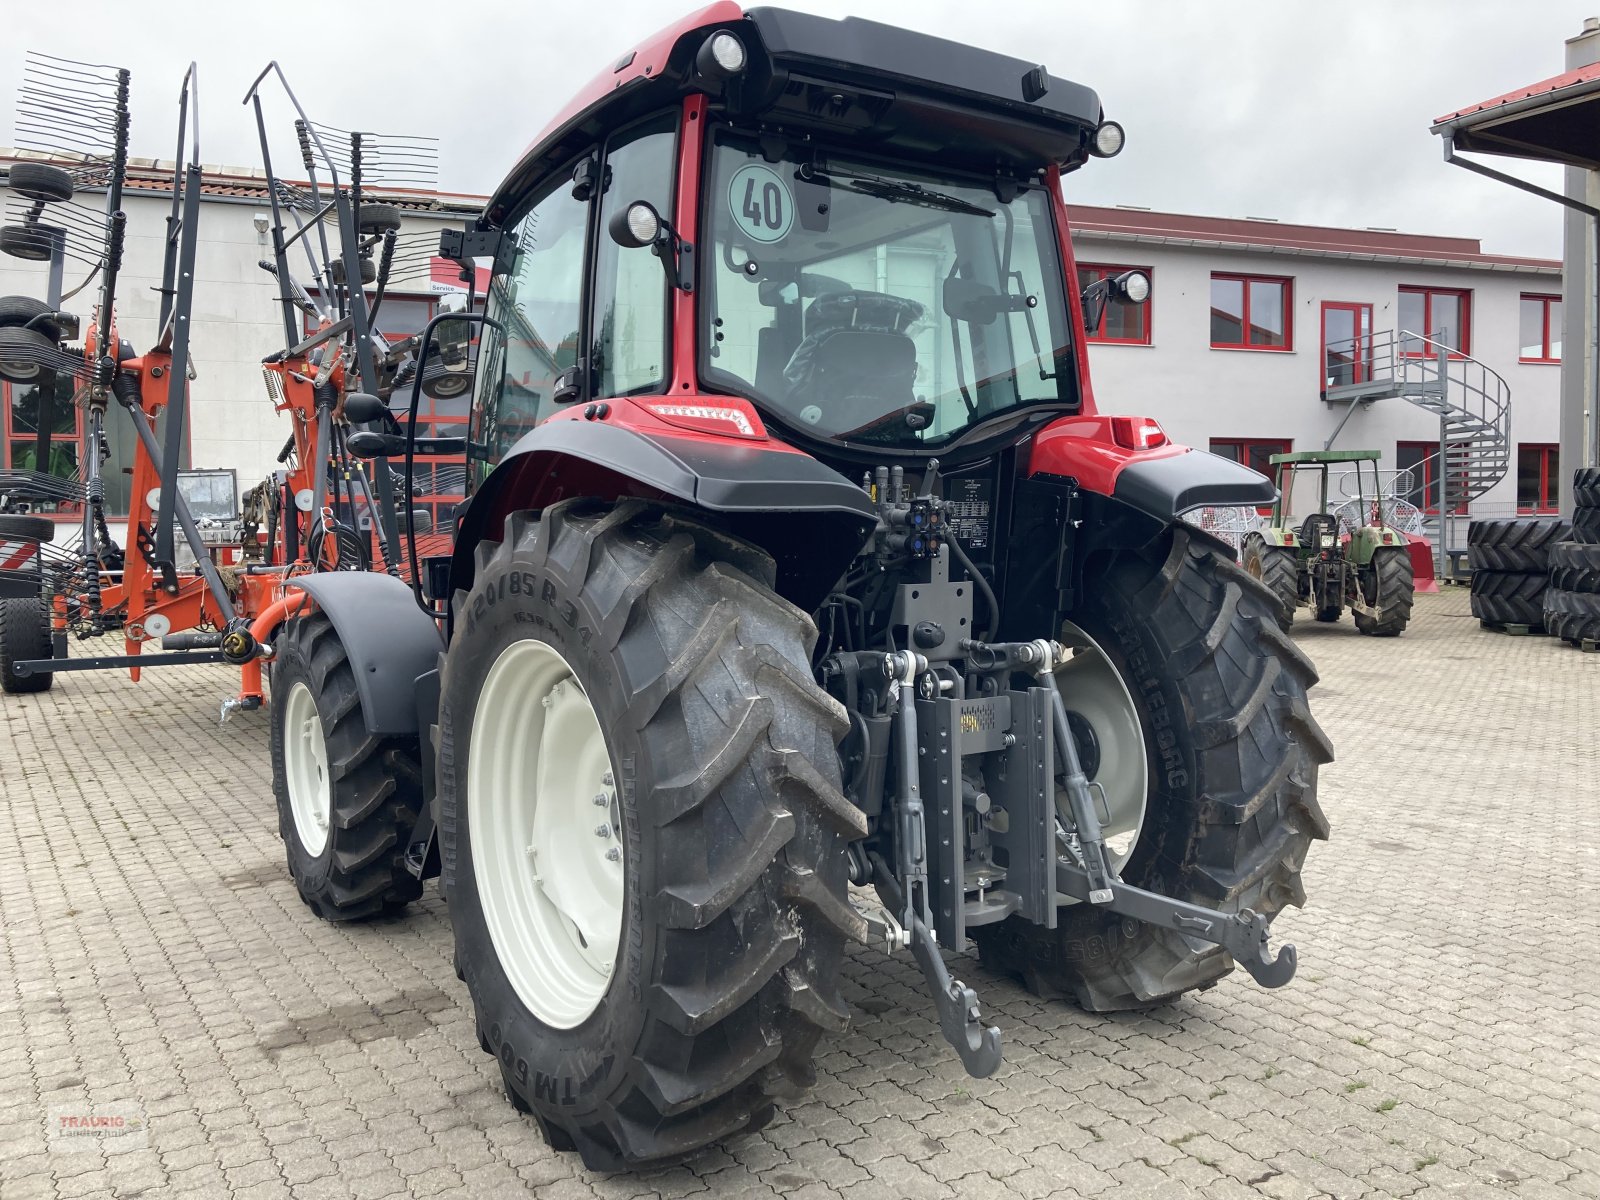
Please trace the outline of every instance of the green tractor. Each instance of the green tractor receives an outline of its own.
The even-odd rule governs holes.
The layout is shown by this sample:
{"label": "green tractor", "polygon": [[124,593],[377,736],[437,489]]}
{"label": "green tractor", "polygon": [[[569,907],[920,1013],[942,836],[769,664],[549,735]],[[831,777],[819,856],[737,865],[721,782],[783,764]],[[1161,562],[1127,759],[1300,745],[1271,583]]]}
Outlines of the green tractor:
{"label": "green tractor", "polygon": [[[1320,622],[1337,622],[1346,606],[1350,607],[1359,633],[1380,637],[1398,636],[1407,626],[1413,604],[1414,582],[1407,537],[1386,522],[1378,469],[1380,453],[1374,450],[1324,450],[1273,454],[1269,461],[1280,469],[1279,492],[1268,527],[1247,535],[1240,551],[1244,568],[1275,592],[1281,603],[1280,624],[1288,630],[1298,606],[1308,607]],[[1354,464],[1359,512],[1366,516],[1366,523],[1344,535],[1329,503],[1329,468],[1344,464]],[[1304,489],[1315,488],[1317,509],[1297,522],[1290,514],[1297,482]],[[1370,497],[1364,478],[1369,465],[1372,483]]]}

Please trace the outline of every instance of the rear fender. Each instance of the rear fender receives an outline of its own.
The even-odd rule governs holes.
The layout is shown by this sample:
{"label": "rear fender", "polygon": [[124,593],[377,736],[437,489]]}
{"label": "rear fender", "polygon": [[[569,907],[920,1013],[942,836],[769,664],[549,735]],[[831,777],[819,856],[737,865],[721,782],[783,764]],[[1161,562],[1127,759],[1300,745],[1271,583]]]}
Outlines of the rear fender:
{"label": "rear fender", "polygon": [[421,728],[415,699],[420,678],[435,669],[444,643],[437,625],[419,609],[409,585],[387,574],[349,571],[320,573],[295,577],[289,586],[302,590],[330,620],[350,660],[368,732],[387,735],[418,734]]}
{"label": "rear fender", "polygon": [[541,510],[567,498],[589,498],[608,503],[631,497],[692,510],[706,523],[768,552],[777,564],[776,591],[805,611],[813,611],[844,573],[876,525],[876,510],[862,489],[813,458],[769,437],[743,439],[692,434],[636,415],[640,406],[615,401],[586,407],[585,413],[604,408],[617,419],[560,415],[537,426],[514,445],[479,488],[463,512],[451,563],[451,591],[471,588],[477,544],[502,538],[505,518],[514,511]]}
{"label": "rear fender", "polygon": [[1384,526],[1364,526],[1354,531],[1348,541],[1347,556],[1358,565],[1367,565],[1377,553],[1387,550],[1409,552],[1406,535],[1395,529]]}
{"label": "rear fender", "polygon": [[1269,546],[1281,548],[1297,549],[1299,544],[1296,534],[1290,529],[1283,527],[1268,527],[1255,531]]}

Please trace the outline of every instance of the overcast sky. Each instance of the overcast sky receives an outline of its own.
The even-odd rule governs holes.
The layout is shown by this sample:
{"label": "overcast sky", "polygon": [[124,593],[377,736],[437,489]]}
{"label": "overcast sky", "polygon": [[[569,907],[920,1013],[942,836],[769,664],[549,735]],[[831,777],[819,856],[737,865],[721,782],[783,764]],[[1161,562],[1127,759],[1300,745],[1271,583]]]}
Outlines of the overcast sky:
{"label": "overcast sky", "polygon": [[[854,13],[1016,55],[1098,89],[1106,110],[1128,130],[1128,147],[1116,160],[1095,162],[1069,179],[1068,200],[1222,216],[1242,216],[1477,237],[1489,252],[1558,256],[1561,242],[1558,206],[1443,163],[1438,139],[1427,133],[1432,118],[1562,71],[1565,39],[1579,32],[1584,16],[1600,14],[1600,0],[1156,0],[983,0],[789,0],[788,5],[837,17]],[[441,143],[440,187],[450,191],[487,192],[570,94],[643,37],[694,7],[655,0],[481,0],[453,5],[421,0],[300,4],[126,0],[79,0],[63,5],[9,2],[0,65],[0,98],[15,96],[26,48],[132,69],[134,155],[172,156],[177,86],[189,60],[198,60],[202,85],[203,157],[210,163],[258,165],[254,129],[240,100],[269,57],[278,59],[313,119],[337,127],[437,136]],[[1559,187],[1558,170],[1520,166],[1523,177]],[[0,141],[10,142],[9,120],[0,116]]]}

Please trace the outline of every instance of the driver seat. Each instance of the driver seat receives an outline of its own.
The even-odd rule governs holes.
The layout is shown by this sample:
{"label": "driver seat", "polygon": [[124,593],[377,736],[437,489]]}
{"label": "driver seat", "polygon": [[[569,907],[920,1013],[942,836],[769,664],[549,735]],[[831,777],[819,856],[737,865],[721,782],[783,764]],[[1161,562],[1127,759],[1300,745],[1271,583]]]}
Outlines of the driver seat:
{"label": "driver seat", "polygon": [[1302,545],[1317,550],[1322,549],[1322,534],[1331,533],[1337,546],[1339,531],[1338,519],[1331,514],[1325,513],[1313,513],[1308,516],[1303,523],[1299,534]]}
{"label": "driver seat", "polygon": [[923,306],[916,301],[876,292],[853,290],[819,296],[810,306],[806,319],[807,333],[783,369],[789,407],[798,414],[813,406],[820,413],[812,423],[821,424],[824,432],[857,433],[918,408],[914,387],[917,373],[916,346],[905,330],[923,315]]}

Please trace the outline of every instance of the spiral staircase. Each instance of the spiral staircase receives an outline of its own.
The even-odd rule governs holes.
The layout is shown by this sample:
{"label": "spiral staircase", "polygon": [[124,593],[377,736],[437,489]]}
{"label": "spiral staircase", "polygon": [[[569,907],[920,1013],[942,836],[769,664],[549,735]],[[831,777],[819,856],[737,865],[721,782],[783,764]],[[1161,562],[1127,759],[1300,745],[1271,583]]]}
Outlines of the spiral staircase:
{"label": "spiral staircase", "polygon": [[1499,483],[1511,468],[1510,390],[1504,378],[1483,363],[1453,350],[1442,341],[1401,329],[1327,345],[1327,384],[1321,397],[1330,405],[1346,405],[1346,412],[1324,446],[1330,449],[1355,411],[1380,400],[1399,398],[1434,415],[1439,421],[1439,448],[1412,469],[1415,482],[1431,481],[1426,488],[1425,534],[1433,542],[1439,566],[1455,576],[1464,573],[1469,505]]}

